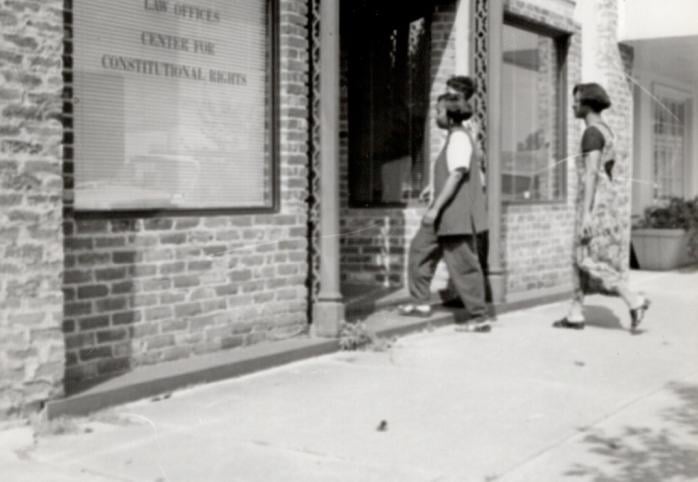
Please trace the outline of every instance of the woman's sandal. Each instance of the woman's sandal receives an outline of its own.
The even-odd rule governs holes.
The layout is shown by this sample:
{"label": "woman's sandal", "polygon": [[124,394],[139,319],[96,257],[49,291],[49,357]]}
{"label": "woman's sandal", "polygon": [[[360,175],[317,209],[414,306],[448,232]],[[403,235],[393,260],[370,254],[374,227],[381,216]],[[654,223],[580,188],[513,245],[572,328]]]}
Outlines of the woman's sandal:
{"label": "woman's sandal", "polygon": [[566,317],[562,319],[554,322],[552,326],[556,328],[560,328],[571,329],[581,330],[585,328],[585,321],[577,322],[570,322]]}
{"label": "woman's sandal", "polygon": [[643,298],[643,302],[638,308],[630,309],[631,325],[631,332],[635,333],[638,327],[644,318],[645,313],[649,308],[652,302],[647,298]]}

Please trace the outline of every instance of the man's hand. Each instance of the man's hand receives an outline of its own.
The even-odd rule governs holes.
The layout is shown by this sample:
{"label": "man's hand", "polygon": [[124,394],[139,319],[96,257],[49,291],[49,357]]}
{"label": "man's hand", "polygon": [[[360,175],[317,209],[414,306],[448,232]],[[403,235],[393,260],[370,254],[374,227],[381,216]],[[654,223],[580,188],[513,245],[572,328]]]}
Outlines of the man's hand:
{"label": "man's hand", "polygon": [[433,226],[435,223],[436,219],[438,216],[438,211],[432,208],[429,208],[423,216],[422,223],[425,226]]}
{"label": "man's hand", "polygon": [[419,201],[426,204],[430,204],[432,200],[432,189],[430,185],[427,185],[421,192],[419,196]]}

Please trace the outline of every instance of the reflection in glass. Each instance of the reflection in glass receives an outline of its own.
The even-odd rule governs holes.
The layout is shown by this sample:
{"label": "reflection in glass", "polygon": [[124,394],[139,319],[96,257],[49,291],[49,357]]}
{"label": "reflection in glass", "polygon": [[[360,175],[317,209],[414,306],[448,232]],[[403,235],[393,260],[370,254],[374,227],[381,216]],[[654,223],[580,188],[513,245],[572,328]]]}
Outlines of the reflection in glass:
{"label": "reflection in glass", "polygon": [[410,12],[403,6],[378,5],[366,1],[353,3],[346,35],[341,35],[349,52],[349,75],[350,197],[353,205],[372,205],[404,203],[419,196],[425,167],[425,133],[428,110],[429,54],[427,21],[419,12]]}
{"label": "reflection in glass", "polygon": [[658,201],[674,197],[680,197],[684,195],[684,168],[686,156],[686,138],[687,114],[690,110],[690,99],[680,93],[663,87],[655,94],[658,101],[654,107],[654,147],[653,151],[654,161],[654,199]]}
{"label": "reflection in glass", "polygon": [[556,164],[558,157],[557,136],[560,129],[556,121],[559,115],[557,102],[559,75],[558,53],[555,39],[510,25],[505,25],[503,35],[502,100],[502,193],[504,201],[539,201],[561,199],[564,193],[564,168]]}

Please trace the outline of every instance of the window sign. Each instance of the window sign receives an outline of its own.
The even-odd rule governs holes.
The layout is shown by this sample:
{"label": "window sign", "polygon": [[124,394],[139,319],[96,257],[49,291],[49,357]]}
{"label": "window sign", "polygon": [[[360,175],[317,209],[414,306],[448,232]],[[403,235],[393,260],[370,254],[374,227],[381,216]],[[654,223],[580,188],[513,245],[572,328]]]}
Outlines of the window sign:
{"label": "window sign", "polygon": [[273,203],[270,61],[269,2],[258,0],[73,0],[75,127],[75,209],[80,210],[271,208]]}

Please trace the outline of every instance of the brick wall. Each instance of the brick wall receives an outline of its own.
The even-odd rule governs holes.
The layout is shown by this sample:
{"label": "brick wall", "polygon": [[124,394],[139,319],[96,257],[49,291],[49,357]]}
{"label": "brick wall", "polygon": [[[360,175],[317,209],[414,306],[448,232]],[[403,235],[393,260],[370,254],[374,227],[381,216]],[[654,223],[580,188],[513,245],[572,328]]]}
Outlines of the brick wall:
{"label": "brick wall", "polygon": [[573,115],[569,98],[572,86],[581,80],[581,28],[573,21],[571,8],[568,15],[563,14],[566,10],[552,11],[545,8],[545,4],[536,0],[512,0],[505,2],[505,10],[520,17],[567,32],[573,33],[567,55],[568,76],[566,89],[567,131],[562,133],[566,140],[566,152],[559,153],[558,158],[567,158],[566,169],[567,190],[565,199],[559,202],[527,204],[504,204],[502,211],[502,263],[507,276],[506,296],[509,301],[556,292],[563,292],[571,287],[571,270],[574,203],[576,196],[575,155],[579,152],[580,125]]}
{"label": "brick wall", "polygon": [[[63,325],[66,347],[66,389],[117,374],[143,364],[149,364],[287,337],[305,331],[307,327],[306,285],[307,255],[306,200],[307,194],[307,5],[303,0],[281,0],[280,5],[280,213],[272,214],[141,217],[126,216],[85,219],[71,209],[73,178],[72,146],[66,146],[65,241],[65,315]],[[71,98],[68,98],[65,121],[67,139],[73,140]]]}
{"label": "brick wall", "polygon": [[0,419],[20,415],[39,408],[42,402],[61,393],[64,368],[64,350],[61,330],[62,308],[61,278],[63,258],[61,224],[61,151],[62,127],[60,122],[62,82],[61,71],[62,39],[62,0],[28,0],[20,2],[0,1]]}
{"label": "brick wall", "polygon": [[[342,206],[340,222],[343,235],[341,239],[341,274],[343,282],[394,287],[402,286],[406,279],[407,253],[410,241],[418,229],[423,211],[423,206],[411,206],[404,208],[372,208],[358,209],[349,207],[349,192],[348,185],[349,159],[347,106],[350,101],[347,86],[348,64],[343,50],[342,118],[340,135],[341,143],[340,159],[341,175],[340,189]],[[434,107],[437,97],[445,91],[445,83],[455,70],[455,37],[454,24],[457,2],[441,2],[433,8],[431,20],[431,67],[430,108],[427,118],[430,142],[428,148],[433,159],[439,152],[444,134],[434,123]],[[438,271],[436,283],[443,284],[445,269],[442,263]]]}

